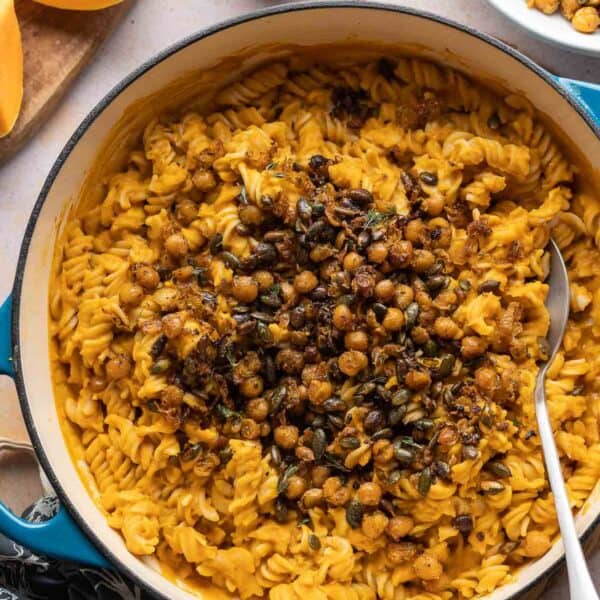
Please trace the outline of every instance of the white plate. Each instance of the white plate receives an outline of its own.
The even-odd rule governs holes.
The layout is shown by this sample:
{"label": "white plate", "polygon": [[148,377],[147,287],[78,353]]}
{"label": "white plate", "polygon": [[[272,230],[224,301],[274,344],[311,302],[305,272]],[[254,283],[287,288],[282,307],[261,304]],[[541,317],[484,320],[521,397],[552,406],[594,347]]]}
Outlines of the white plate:
{"label": "white plate", "polygon": [[509,19],[527,30],[531,33],[551,43],[576,52],[583,53],[600,57],[600,28],[594,34],[586,34],[576,31],[568,20],[559,12],[552,15],[547,15],[536,9],[529,9],[525,0],[488,0],[488,2]]}

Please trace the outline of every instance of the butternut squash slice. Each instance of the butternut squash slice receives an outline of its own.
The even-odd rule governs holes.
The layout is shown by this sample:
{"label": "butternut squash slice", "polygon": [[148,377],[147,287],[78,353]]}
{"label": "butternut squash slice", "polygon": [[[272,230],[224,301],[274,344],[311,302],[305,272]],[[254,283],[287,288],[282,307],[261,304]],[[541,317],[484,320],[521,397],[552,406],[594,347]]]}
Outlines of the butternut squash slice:
{"label": "butternut squash slice", "polygon": [[34,0],[39,3],[56,8],[70,10],[79,10],[90,11],[103,9],[112,6],[121,2],[123,0]]}
{"label": "butternut squash slice", "polygon": [[23,94],[23,60],[20,31],[15,11],[13,0],[0,0],[0,137],[6,136],[12,129],[17,119],[21,105]]}

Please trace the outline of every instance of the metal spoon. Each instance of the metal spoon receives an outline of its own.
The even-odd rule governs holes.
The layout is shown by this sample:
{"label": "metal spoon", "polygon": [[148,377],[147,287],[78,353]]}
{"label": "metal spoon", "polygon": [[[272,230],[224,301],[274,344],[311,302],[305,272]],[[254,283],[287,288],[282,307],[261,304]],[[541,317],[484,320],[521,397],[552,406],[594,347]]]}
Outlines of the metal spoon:
{"label": "metal spoon", "polygon": [[550,239],[548,247],[550,252],[549,294],[545,303],[550,315],[550,326],[547,338],[550,349],[550,355],[546,362],[541,365],[537,376],[534,397],[537,420],[550,485],[553,493],[556,511],[565,551],[569,583],[570,596],[572,600],[599,600],[595,590],[576,531],[570,504],[568,498],[546,404],[545,383],[546,374],[562,342],[569,315],[569,283],[566,267],[559,249],[554,241]]}

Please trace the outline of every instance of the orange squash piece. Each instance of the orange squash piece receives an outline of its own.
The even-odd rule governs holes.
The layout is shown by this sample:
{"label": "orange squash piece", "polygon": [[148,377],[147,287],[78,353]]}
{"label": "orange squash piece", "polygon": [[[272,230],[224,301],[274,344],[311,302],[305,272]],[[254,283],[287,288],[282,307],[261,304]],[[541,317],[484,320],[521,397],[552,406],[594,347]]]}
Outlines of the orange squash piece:
{"label": "orange squash piece", "polygon": [[103,9],[112,6],[121,2],[123,0],[34,0],[39,3],[56,8],[70,10],[79,10],[90,11]]}
{"label": "orange squash piece", "polygon": [[23,93],[23,60],[20,31],[15,11],[13,0],[0,0],[0,137],[6,136],[12,129],[17,119],[21,105]]}

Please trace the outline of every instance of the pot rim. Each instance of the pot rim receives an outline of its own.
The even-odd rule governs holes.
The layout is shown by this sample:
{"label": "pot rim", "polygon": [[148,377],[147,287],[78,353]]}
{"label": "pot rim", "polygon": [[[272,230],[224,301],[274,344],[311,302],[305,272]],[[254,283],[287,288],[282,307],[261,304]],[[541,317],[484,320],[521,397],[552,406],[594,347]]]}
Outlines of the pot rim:
{"label": "pot rim", "polygon": [[[259,9],[243,15],[222,21],[191,34],[172,44],[150,57],[110,89],[85,117],[66,143],[53,164],[44,182],[29,218],[19,253],[12,292],[11,339],[15,372],[14,378],[22,414],[38,459],[61,503],[65,506],[76,523],[97,549],[133,582],[162,600],[171,599],[155,589],[132,569],[121,562],[109,547],[83,519],[74,503],[69,499],[53,470],[37,431],[27,397],[22,370],[21,349],[19,341],[20,307],[23,284],[23,275],[31,242],[41,210],[58,174],[66,163],[71,153],[90,126],[109,105],[129,86],[157,65],[189,46],[210,36],[241,24],[280,14],[310,10],[348,8],[393,12],[428,19],[474,37],[503,52],[519,62],[548,84],[570,104],[596,136],[600,140],[600,122],[595,122],[584,105],[565,87],[561,85],[551,74],[525,55],[498,39],[452,20],[429,12],[373,0],[307,0],[300,2]],[[517,600],[543,581],[555,575],[565,562],[564,551],[560,558],[535,577],[520,590],[516,591],[508,600]],[[600,513],[579,537],[582,545],[600,525]]]}

